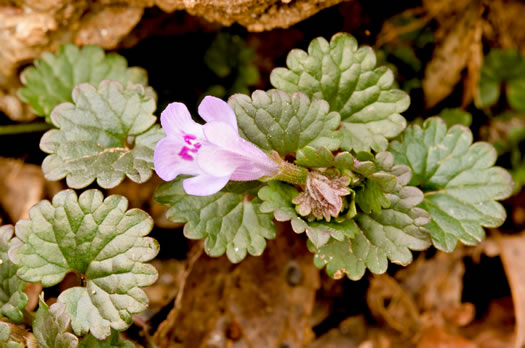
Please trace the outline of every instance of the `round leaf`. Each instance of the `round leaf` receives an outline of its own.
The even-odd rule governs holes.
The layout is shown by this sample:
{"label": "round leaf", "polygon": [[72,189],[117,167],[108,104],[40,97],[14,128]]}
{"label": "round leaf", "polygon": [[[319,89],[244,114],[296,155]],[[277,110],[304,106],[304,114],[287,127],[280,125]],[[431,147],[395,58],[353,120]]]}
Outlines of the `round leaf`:
{"label": "round leaf", "polygon": [[144,69],[138,67],[128,68],[125,58],[115,53],[110,53],[106,55],[101,47],[93,46],[86,46],[80,49],[71,43],[60,47],[59,51],[55,54],[47,52],[43,54],[42,58],[35,61],[34,65],[27,68],[21,73],[21,80],[24,85],[19,91],[19,95],[22,100],[30,104],[37,115],[49,117],[54,107],[64,102],[72,102],[72,92],[74,87],[82,83],[89,83],[97,86],[102,80],[111,80],[118,81],[125,85],[132,83],[147,85],[147,75]]}
{"label": "round leaf", "polygon": [[66,304],[66,310],[70,317],[74,334],[83,335],[90,331],[98,339],[106,339],[110,334],[110,329],[124,330],[132,323],[132,315],[143,311],[147,308],[148,299],[141,287],[151,285],[157,278],[157,273],[153,266],[143,263],[155,258],[159,248],[156,241],[145,236],[151,231],[153,224],[151,217],[139,209],[127,210],[128,202],[125,197],[117,195],[110,196],[105,199],[99,190],[87,190],[78,197],[72,189],[59,192],[53,199],[53,203],[44,200],[30,209],[30,219],[20,221],[15,225],[17,245],[9,249],[10,259],[20,266],[17,275],[25,281],[42,283],[44,287],[52,286],[60,282],[68,272],[74,271],[84,275],[87,284],[87,288],[79,287],[71,288],[60,294],[58,301]]}
{"label": "round leaf", "polygon": [[45,177],[49,180],[59,180],[66,177],[68,186],[74,188],[82,188],[90,184],[96,179],[98,184],[104,188],[112,188],[119,184],[127,175],[133,182],[143,183],[151,177],[153,166],[153,154],[156,143],[165,135],[159,126],[152,126],[157,119],[153,114],[156,106],[153,98],[147,95],[142,85],[129,85],[126,89],[118,82],[104,81],[96,88],[89,84],[81,84],[73,90],[73,103],[64,103],[55,108],[51,116],[53,123],[59,128],[48,131],[41,139],[40,148],[50,155],[45,158],[42,167]]}
{"label": "round leaf", "polygon": [[274,150],[283,155],[291,153],[306,146],[316,147],[325,146],[333,151],[340,146],[340,133],[336,130],[340,122],[340,118],[337,112],[329,112],[329,105],[324,101],[319,100],[311,101],[304,93],[295,93],[291,96],[285,92],[277,90],[263,91],[257,90],[251,96],[236,94],[229,99],[229,103],[237,116],[239,128],[239,134],[262,149],[267,150]]}
{"label": "round leaf", "polygon": [[245,192],[240,193],[230,192],[228,187],[222,191],[210,196],[195,196],[187,195],[183,188],[181,179],[177,179],[159,186],[155,193],[155,200],[170,207],[167,213],[168,219],[174,222],[185,223],[184,234],[188,239],[205,239],[204,245],[205,251],[208,255],[216,257],[221,256],[226,253],[230,261],[236,263],[242,261],[248,253],[255,256],[261,255],[266,246],[266,239],[273,239],[276,234],[271,214],[262,213],[259,209],[261,202],[257,199],[249,200]]}
{"label": "round leaf", "polygon": [[368,151],[385,151],[388,145],[388,139],[395,137],[406,127],[406,120],[399,113],[405,111],[409,105],[409,96],[404,92],[394,88],[394,79],[392,71],[385,67],[376,67],[376,57],[371,47],[365,46],[359,48],[356,40],[350,34],[335,34],[329,43],[322,37],[313,40],[308,47],[308,53],[297,48],[291,51],[287,59],[287,68],[275,68],[271,75],[271,82],[274,87],[291,93],[302,92],[314,99],[322,99],[328,102],[331,111],[337,111],[341,115],[343,139],[342,146],[343,150]]}
{"label": "round leaf", "polygon": [[0,227],[0,258],[1,262],[0,269],[0,313],[11,320],[13,322],[21,322],[24,320],[22,311],[25,307],[28,301],[28,297],[24,292],[25,282],[16,276],[18,266],[11,262],[8,256],[9,245],[13,245],[11,238],[13,235],[13,228],[11,225],[8,225]]}
{"label": "round leaf", "polygon": [[497,156],[496,152],[490,144],[482,142],[472,143],[473,139],[471,131],[466,127],[457,125],[447,130],[446,124],[440,118],[430,118],[423,123],[423,127],[415,125],[408,128],[399,142],[392,143],[391,150],[394,154],[396,162],[410,166],[414,174],[411,184],[421,186],[426,196],[421,206],[431,214],[432,220],[428,226],[434,245],[439,249],[449,252],[454,251],[458,240],[467,245],[476,245],[484,239],[485,233],[483,227],[498,227],[504,222],[506,215],[504,208],[495,201],[507,198],[512,192],[512,180],[510,174],[502,168],[493,166]]}

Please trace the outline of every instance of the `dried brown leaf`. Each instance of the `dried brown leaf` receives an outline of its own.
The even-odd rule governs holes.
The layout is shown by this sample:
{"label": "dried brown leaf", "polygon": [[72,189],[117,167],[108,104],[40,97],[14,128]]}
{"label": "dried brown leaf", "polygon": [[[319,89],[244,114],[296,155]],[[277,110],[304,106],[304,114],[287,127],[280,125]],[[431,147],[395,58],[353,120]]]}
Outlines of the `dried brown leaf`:
{"label": "dried brown leaf", "polygon": [[434,257],[427,259],[422,255],[409,267],[403,269],[396,273],[395,278],[400,282],[402,287],[412,295],[415,300],[418,307],[421,312],[430,312],[443,315],[447,312],[449,316],[456,309],[463,311],[461,298],[463,289],[463,277],[465,270],[464,264],[462,258],[464,252],[460,249],[452,253],[448,254],[443,252],[437,252]]}
{"label": "dried brown leaf", "polygon": [[[437,45],[434,51],[432,60],[426,66],[423,84],[423,89],[425,97],[425,105],[430,108],[434,106],[450,94],[461,78],[461,74],[471,56],[471,45],[477,44],[476,39],[481,23],[482,5],[477,1],[472,1],[464,10],[456,15],[445,37]],[[482,35],[478,35],[479,39]]]}
{"label": "dried brown leaf", "polygon": [[45,189],[45,180],[40,167],[36,165],[26,164],[19,160],[0,158],[0,204],[13,223],[23,218],[28,218],[29,209],[43,198]]}
{"label": "dried brown leaf", "polygon": [[514,304],[514,309],[516,320],[516,325],[514,347],[519,348],[525,344],[525,256],[525,231],[518,235],[501,237],[499,241],[502,262],[505,270],[510,287]]}
{"label": "dried brown leaf", "polygon": [[525,11],[525,3],[520,0],[499,0],[497,1],[486,1],[488,7],[487,16],[487,24],[484,28],[484,35],[490,40],[491,46],[504,48],[517,49],[525,56],[525,23],[523,19]]}
{"label": "dried brown leaf", "polygon": [[478,348],[478,345],[473,342],[466,339],[460,336],[448,333],[442,328],[437,326],[433,326],[427,328],[423,331],[421,340],[417,346],[417,348]]}
{"label": "dried brown leaf", "polygon": [[420,313],[413,298],[409,292],[402,288],[400,284],[393,278],[385,274],[384,275],[374,276],[371,280],[367,295],[367,302],[372,313],[376,319],[386,322],[389,326],[401,333],[406,337],[413,337],[417,335],[422,328],[422,322],[420,317]]}
{"label": "dried brown leaf", "polygon": [[235,344],[235,348],[250,347],[278,347],[283,343],[296,348],[307,342],[312,338],[310,322],[316,290],[319,286],[319,272],[312,264],[311,255],[306,248],[302,239],[290,230],[288,224],[280,224],[277,238],[269,242],[264,254],[258,257],[249,256],[240,264],[231,264],[225,257],[212,259],[206,256],[199,257],[186,281],[186,285],[176,320],[171,320],[168,326],[159,329],[166,333],[163,340],[160,334],[155,334],[156,342],[162,347],[168,347],[171,341],[180,342],[186,347],[228,346]]}

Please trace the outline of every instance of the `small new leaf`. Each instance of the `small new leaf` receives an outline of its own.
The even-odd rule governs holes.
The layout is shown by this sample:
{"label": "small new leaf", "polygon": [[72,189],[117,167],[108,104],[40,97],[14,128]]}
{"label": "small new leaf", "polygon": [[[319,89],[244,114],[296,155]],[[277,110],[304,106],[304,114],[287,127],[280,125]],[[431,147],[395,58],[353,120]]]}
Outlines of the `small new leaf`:
{"label": "small new leaf", "polygon": [[78,348],[136,348],[135,344],[130,341],[121,339],[120,334],[116,331],[112,331],[111,336],[106,339],[102,341],[96,339],[93,335],[88,335],[84,340],[80,342]]}
{"label": "small new leaf", "polygon": [[90,332],[98,339],[103,340],[109,336],[112,328],[116,330],[125,330],[132,322],[132,315],[144,311],[147,307],[148,299],[141,287],[151,285],[157,278],[157,273],[154,267],[145,263],[155,257],[159,249],[158,242],[145,236],[151,231],[153,224],[151,217],[139,209],[128,210],[128,201],[124,196],[112,195],[105,199],[99,190],[87,190],[78,197],[73,190],[64,190],[55,195],[52,202],[42,201],[31,208],[29,220],[20,220],[15,226],[16,236],[16,244],[9,249],[10,259],[20,267],[16,274],[25,281],[42,283],[44,287],[52,286],[60,282],[68,272],[74,271],[83,275],[87,281],[87,286],[70,288],[60,294],[58,301],[66,304],[66,312],[70,315],[73,332],[80,336]]}
{"label": "small new leaf", "polygon": [[482,142],[472,143],[473,139],[471,131],[466,127],[457,125],[447,130],[446,124],[440,118],[429,118],[423,124],[423,128],[417,125],[411,126],[406,130],[399,142],[392,143],[391,150],[397,163],[409,165],[413,172],[412,185],[421,187],[426,196],[421,207],[431,214],[432,220],[427,227],[431,234],[433,243],[438,249],[449,252],[454,251],[458,240],[467,245],[476,245],[484,239],[485,233],[483,227],[498,227],[504,222],[506,215],[504,208],[496,200],[506,199],[512,192],[512,179],[508,172],[502,168],[493,166],[497,157],[496,151],[490,144]]}
{"label": "small new leaf", "polygon": [[[386,152],[380,152],[373,160],[366,160],[362,161],[356,160],[352,169],[366,178],[356,190],[356,202],[364,213],[368,214],[372,212],[379,214],[383,208],[390,208],[390,201],[387,197],[387,194],[393,192],[396,187],[396,176],[391,172],[394,161],[393,154]],[[358,157],[364,157],[368,158],[373,156],[368,153],[359,153]]]}
{"label": "small new leaf", "polygon": [[331,111],[337,111],[341,115],[343,139],[342,146],[343,150],[368,151],[384,151],[388,146],[388,140],[400,134],[406,126],[406,120],[399,114],[409,107],[409,97],[405,92],[394,88],[394,79],[392,71],[385,67],[376,67],[376,57],[371,47],[365,46],[359,48],[356,40],[350,34],[336,34],[329,43],[323,38],[313,39],[308,48],[308,53],[297,48],[290,52],[287,59],[287,68],[277,68],[272,71],[270,80],[274,87],[289,92],[303,92],[313,99],[322,99],[329,103]]}
{"label": "small new leaf", "polygon": [[397,178],[396,190],[386,196],[390,202],[390,208],[382,210],[379,214],[375,213],[367,214],[359,213],[355,218],[360,232],[352,239],[346,238],[340,241],[333,238],[320,248],[310,244],[309,248],[316,253],[314,262],[318,268],[326,266],[327,272],[331,277],[340,278],[346,275],[351,279],[356,280],[361,278],[367,268],[377,274],[385,273],[388,266],[388,259],[396,264],[407,265],[412,262],[412,254],[410,250],[423,250],[430,245],[430,239],[424,226],[431,220],[429,214],[422,209],[416,207],[423,199],[423,193],[416,187],[407,186],[411,176],[410,170],[407,166],[397,165],[390,170]]}
{"label": "small new leaf", "polygon": [[228,102],[237,116],[239,128],[239,134],[262,149],[269,151],[274,150],[283,155],[291,153],[306,146],[317,147],[325,146],[332,151],[340,147],[341,136],[340,132],[336,130],[340,122],[339,113],[329,111],[329,106],[325,101],[319,100],[312,101],[303,93],[295,93],[291,96],[285,92],[277,90],[263,91],[257,90],[250,96],[239,94],[232,96]]}
{"label": "small new leaf", "polygon": [[295,164],[305,167],[310,168],[328,168],[334,166],[335,162],[335,157],[330,150],[326,147],[321,147],[318,149],[308,146],[304,148],[297,151],[296,156]]}
{"label": "small new leaf", "polygon": [[142,85],[133,85],[123,88],[119,82],[104,81],[96,88],[89,84],[81,84],[73,90],[73,103],[64,103],[55,108],[51,116],[52,121],[59,128],[48,131],[41,139],[40,148],[49,154],[41,164],[45,177],[49,180],[59,180],[66,177],[68,186],[74,188],[82,188],[90,184],[96,179],[98,184],[105,189],[117,186],[126,176],[136,183],[143,183],[151,177],[153,166],[153,154],[156,143],[165,135],[162,129],[155,125],[156,118],[153,114],[156,104],[153,98],[147,95]]}
{"label": "small new leaf", "polygon": [[0,269],[0,313],[4,316],[8,318],[13,322],[18,323],[23,321],[23,315],[22,311],[25,307],[28,301],[28,297],[24,292],[25,282],[15,275],[19,267],[9,260],[8,254],[9,246],[12,245],[11,240],[14,230],[11,225],[8,225],[0,227],[0,258],[1,262]]}
{"label": "small new leaf", "polygon": [[2,321],[0,321],[0,347],[5,348],[22,348],[26,346],[24,345],[23,345],[19,343],[12,339],[11,335],[11,331],[10,324]]}
{"label": "small new leaf", "polygon": [[147,85],[147,75],[144,69],[136,67],[128,68],[125,58],[115,53],[110,53],[106,55],[101,47],[93,46],[86,46],[80,49],[76,45],[68,44],[60,47],[59,51],[55,54],[47,52],[43,54],[42,58],[35,61],[34,65],[25,69],[21,75],[21,80],[24,85],[19,91],[19,95],[22,100],[30,104],[35,113],[48,119],[54,107],[64,102],[72,102],[72,92],[74,87],[82,83],[89,83],[93,85],[97,85],[104,80],[118,81],[125,85],[132,83]]}
{"label": "small new leaf", "polygon": [[66,311],[66,305],[59,302],[55,303],[49,308],[41,296],[39,299],[39,307],[36,313],[33,325],[33,332],[41,348],[76,348],[79,342],[77,337],[70,332],[70,318]]}
{"label": "small new leaf", "polygon": [[277,221],[290,221],[293,229],[296,233],[301,233],[306,232],[309,239],[316,247],[320,247],[328,242],[331,237],[337,240],[342,240],[345,238],[351,238],[359,232],[353,220],[349,219],[339,223],[335,221],[330,222],[320,221],[308,222],[297,215],[294,205],[292,201],[299,193],[293,186],[277,181],[271,181],[259,190],[258,196],[263,202],[260,208],[261,212],[272,213]]}
{"label": "small new leaf", "polygon": [[168,219],[174,222],[185,223],[184,234],[188,239],[205,239],[204,245],[205,251],[208,255],[216,257],[226,254],[230,261],[236,263],[244,259],[248,253],[255,256],[261,255],[265,248],[267,239],[273,239],[276,233],[271,214],[263,213],[259,210],[261,203],[259,199],[252,199],[245,193],[228,192],[228,188],[211,196],[195,196],[187,195],[182,186],[182,180],[178,178],[171,182],[163,184],[156,190],[154,198],[158,203],[164,204],[170,207],[167,213]]}

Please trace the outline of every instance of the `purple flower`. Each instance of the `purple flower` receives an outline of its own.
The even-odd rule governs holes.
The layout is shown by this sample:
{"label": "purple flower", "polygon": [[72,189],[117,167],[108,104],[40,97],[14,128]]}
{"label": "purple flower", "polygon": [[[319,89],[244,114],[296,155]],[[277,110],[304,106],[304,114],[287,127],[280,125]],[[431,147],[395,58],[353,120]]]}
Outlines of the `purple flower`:
{"label": "purple flower", "polygon": [[193,121],[189,112],[185,105],[181,103],[170,103],[161,114],[161,124],[167,136],[159,141],[154,151],[154,164],[156,173],[165,181],[170,181],[182,174],[194,176],[183,181],[183,186],[186,193],[193,195],[204,196],[213,194],[221,190],[230,180],[239,181],[246,181],[255,180],[264,176],[274,176],[279,170],[279,165],[268,157],[265,153],[254,145],[239,136],[236,117],[230,106],[226,102],[214,97],[206,96],[200,104],[198,111],[201,117],[207,122],[203,126]]}

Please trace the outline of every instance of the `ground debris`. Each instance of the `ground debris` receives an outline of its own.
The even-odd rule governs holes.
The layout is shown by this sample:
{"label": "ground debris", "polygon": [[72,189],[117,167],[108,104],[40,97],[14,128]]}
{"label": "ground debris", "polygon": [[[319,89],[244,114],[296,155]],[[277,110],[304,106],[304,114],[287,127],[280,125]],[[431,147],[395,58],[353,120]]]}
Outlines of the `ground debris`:
{"label": "ground debris", "polygon": [[195,262],[191,271],[188,275],[178,314],[175,320],[160,326],[165,335],[155,334],[157,344],[161,347],[168,347],[175,342],[185,347],[278,347],[285,344],[289,347],[300,347],[312,338],[310,323],[316,291],[319,286],[319,271],[312,265],[311,256],[300,237],[287,229],[287,225],[279,224],[278,238],[269,242],[264,254],[258,257],[249,256],[239,265],[232,264],[224,257],[213,259],[203,255]]}
{"label": "ground debris", "polygon": [[14,223],[21,219],[29,217],[29,209],[44,197],[46,182],[40,167],[32,164],[26,164],[20,160],[0,158],[0,204],[10,220]]}

